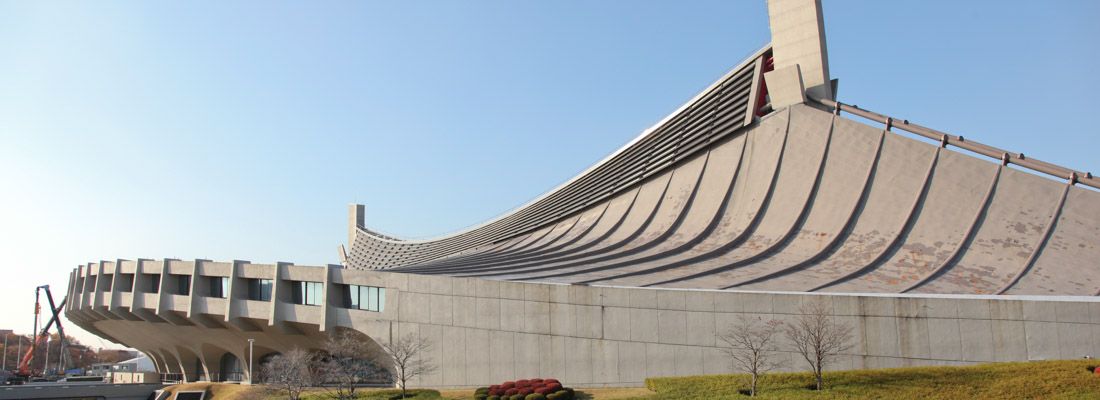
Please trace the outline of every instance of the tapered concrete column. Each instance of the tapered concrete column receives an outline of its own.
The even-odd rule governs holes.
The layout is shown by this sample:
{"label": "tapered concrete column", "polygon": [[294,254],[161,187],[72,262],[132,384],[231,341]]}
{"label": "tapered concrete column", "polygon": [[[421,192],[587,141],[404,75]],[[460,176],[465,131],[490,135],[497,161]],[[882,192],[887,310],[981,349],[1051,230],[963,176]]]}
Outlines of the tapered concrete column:
{"label": "tapered concrete column", "polygon": [[831,86],[822,9],[820,0],[768,0],[769,21],[772,37],[772,45],[775,69],[779,70],[798,65],[807,94],[814,97],[834,99]]}
{"label": "tapered concrete column", "polygon": [[354,242],[357,228],[361,229],[365,227],[365,206],[361,204],[349,204],[348,211],[348,239],[347,244],[349,249],[354,247]]}

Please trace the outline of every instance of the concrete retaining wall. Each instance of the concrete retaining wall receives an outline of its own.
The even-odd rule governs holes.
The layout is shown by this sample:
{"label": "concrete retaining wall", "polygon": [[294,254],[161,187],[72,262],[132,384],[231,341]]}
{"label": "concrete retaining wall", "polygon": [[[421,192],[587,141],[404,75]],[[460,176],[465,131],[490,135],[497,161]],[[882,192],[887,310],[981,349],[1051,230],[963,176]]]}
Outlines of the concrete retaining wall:
{"label": "concrete retaining wall", "polygon": [[[928,296],[772,293],[573,286],[412,275],[390,274],[386,279],[400,309],[390,335],[416,334],[429,337],[437,346],[431,356],[441,368],[436,374],[424,377],[420,384],[434,386],[467,386],[535,376],[554,376],[572,385],[640,385],[647,376],[731,373],[729,360],[722,352],[716,337],[742,315],[790,322],[805,301],[822,301],[829,305],[836,320],[854,327],[853,349],[839,358],[833,369],[876,368],[924,365],[957,365],[983,362],[1064,359],[1100,355],[1100,302],[1090,297]],[[786,370],[806,369],[799,355],[785,351]],[[784,341],[783,349],[794,349]]]}

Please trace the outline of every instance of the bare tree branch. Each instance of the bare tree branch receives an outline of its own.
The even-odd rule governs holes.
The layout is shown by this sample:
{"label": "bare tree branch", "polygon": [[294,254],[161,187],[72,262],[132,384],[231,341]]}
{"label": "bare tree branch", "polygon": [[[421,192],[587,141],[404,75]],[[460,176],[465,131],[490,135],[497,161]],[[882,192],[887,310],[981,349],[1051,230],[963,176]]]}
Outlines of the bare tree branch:
{"label": "bare tree branch", "polygon": [[800,315],[791,323],[787,323],[786,334],[798,351],[811,367],[815,377],[815,383],[817,390],[821,390],[823,386],[823,368],[834,360],[835,356],[850,349],[852,338],[852,327],[846,324],[834,322],[830,316],[830,310],[823,301],[816,301],[803,304],[800,308]]}
{"label": "bare tree branch", "polygon": [[316,358],[314,354],[299,348],[293,348],[285,353],[274,356],[263,367],[265,382],[280,391],[286,391],[289,400],[299,400],[304,389],[315,385],[319,380],[319,375],[316,366]]}
{"label": "bare tree branch", "polygon": [[740,316],[738,321],[718,337],[725,345],[723,349],[731,359],[734,368],[749,373],[751,377],[750,396],[755,396],[759,380],[764,374],[781,366],[781,362],[773,357],[777,351],[776,336],[781,330],[782,325],[779,321],[773,320],[764,321],[759,317]]}
{"label": "bare tree branch", "polygon": [[406,398],[407,382],[413,378],[434,372],[437,368],[425,354],[431,351],[432,344],[428,338],[418,336],[414,334],[408,334],[397,340],[392,340],[381,344],[386,359],[393,364],[396,373],[395,377],[401,389],[401,398]]}
{"label": "bare tree branch", "polygon": [[361,384],[382,376],[385,370],[375,362],[380,356],[380,350],[373,346],[371,339],[356,332],[342,330],[330,334],[328,339],[325,343],[325,351],[327,355],[321,359],[319,367],[326,383],[333,384],[330,388],[331,397],[341,400],[357,398],[355,391],[357,386]]}

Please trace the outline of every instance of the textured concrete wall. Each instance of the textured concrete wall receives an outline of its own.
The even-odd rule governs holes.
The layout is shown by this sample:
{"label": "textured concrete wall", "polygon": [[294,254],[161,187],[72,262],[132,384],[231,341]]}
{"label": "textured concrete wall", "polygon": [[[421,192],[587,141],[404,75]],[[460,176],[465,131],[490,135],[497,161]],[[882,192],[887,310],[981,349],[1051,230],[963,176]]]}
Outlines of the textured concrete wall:
{"label": "textured concrete wall", "polygon": [[[125,274],[126,261],[94,263],[74,272],[70,296],[81,300],[68,305],[66,315],[84,329],[148,353],[162,372],[184,373],[187,380],[218,375],[220,358],[228,353],[247,361],[247,338],[256,339],[255,358],[296,347],[319,350],[328,332],[349,327],[381,342],[409,334],[429,338],[435,345],[429,356],[439,368],[436,373],[421,378],[416,385],[448,387],[481,385],[525,377],[552,376],[577,386],[640,385],[646,377],[732,372],[716,337],[742,315],[787,321],[797,316],[800,304],[810,301],[825,301],[836,319],[854,327],[853,348],[831,367],[837,369],[966,364],[982,362],[1080,358],[1100,355],[1100,299],[1093,297],[1049,296],[901,295],[759,292],[593,286],[517,282],[318,267],[199,261],[139,261],[143,273],[154,274],[173,264],[213,276],[277,277],[276,291],[288,292],[291,279],[322,282],[325,289],[324,306],[290,304],[289,293],[276,293],[269,302],[247,300],[243,281],[234,283],[229,299],[209,298],[200,289],[160,304],[160,310],[140,306],[110,308],[94,299],[130,294],[145,298],[143,285],[90,289],[92,280],[104,281],[120,264]],[[384,311],[376,312],[343,308],[340,291],[347,284],[387,287]],[[782,343],[787,370],[805,369],[789,343]]]}
{"label": "textured concrete wall", "polygon": [[[1100,301],[1090,297],[895,296],[742,292],[604,287],[490,281],[473,279],[410,275],[388,279],[400,293],[400,308],[394,334],[416,333],[431,338],[438,346],[433,357],[442,368],[437,375],[424,377],[420,384],[435,386],[473,385],[534,376],[555,376],[575,385],[638,385],[648,376],[705,374],[731,372],[729,361],[723,354],[716,337],[742,315],[785,321],[794,319],[802,302],[821,301],[829,305],[836,320],[854,327],[853,349],[839,358],[833,369],[876,368],[921,365],[957,365],[983,362],[1081,358],[1100,355]],[[787,371],[806,368],[788,343],[783,343]]]}

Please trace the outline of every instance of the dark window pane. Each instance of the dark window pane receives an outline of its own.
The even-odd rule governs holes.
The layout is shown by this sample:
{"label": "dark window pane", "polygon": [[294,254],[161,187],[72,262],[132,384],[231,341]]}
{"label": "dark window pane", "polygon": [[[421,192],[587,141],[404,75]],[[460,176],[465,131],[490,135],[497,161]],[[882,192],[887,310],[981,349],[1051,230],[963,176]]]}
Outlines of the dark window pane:
{"label": "dark window pane", "polygon": [[292,282],[292,302],[296,304],[303,304],[305,282]]}
{"label": "dark window pane", "polygon": [[185,275],[179,275],[177,280],[178,284],[178,294],[183,295],[190,295],[191,280],[191,276]]}
{"label": "dark window pane", "polygon": [[119,274],[119,291],[124,292],[132,292],[134,281],[134,274]]}
{"label": "dark window pane", "polygon": [[268,279],[259,280],[260,292],[260,301],[271,301],[271,296],[273,281]]}

